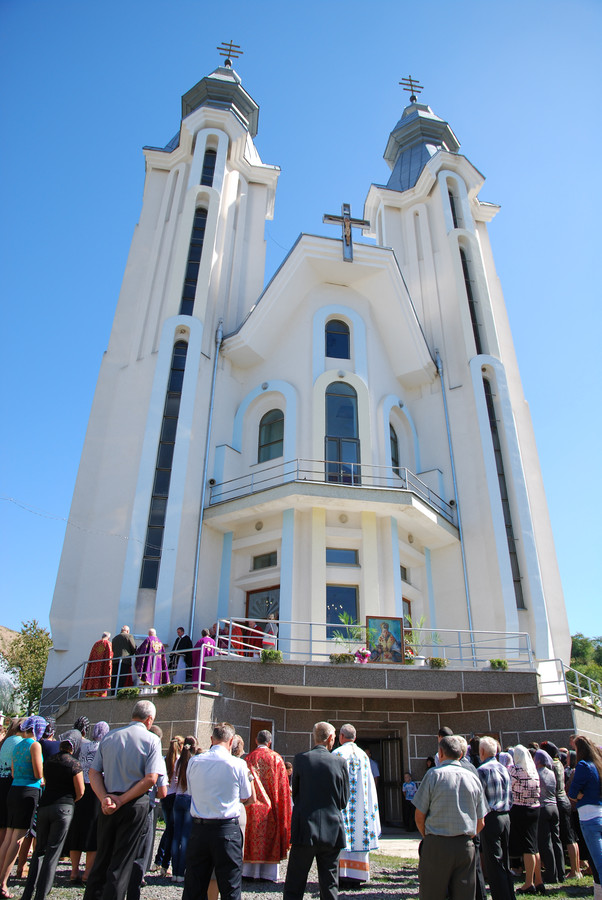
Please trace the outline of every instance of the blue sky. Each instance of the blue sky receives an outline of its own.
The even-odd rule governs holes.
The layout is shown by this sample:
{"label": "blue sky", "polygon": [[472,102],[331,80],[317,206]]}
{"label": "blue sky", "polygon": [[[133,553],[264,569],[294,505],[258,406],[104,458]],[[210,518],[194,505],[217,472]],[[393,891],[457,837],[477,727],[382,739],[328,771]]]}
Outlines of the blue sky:
{"label": "blue sky", "polygon": [[321,219],[347,201],[360,218],[370,182],[384,183],[388,170],[382,158],[386,141],[408,98],[397,83],[409,73],[425,86],[421,99],[452,125],[465,155],[487,178],[479,196],[503,207],[490,227],[494,256],[509,312],[524,388],[533,419],[571,627],[592,636],[601,634],[599,512],[602,498],[598,463],[601,446],[599,370],[600,287],[594,272],[600,253],[598,151],[602,145],[600,49],[602,34],[602,3],[596,0],[565,2],[406,2],[233,2],[218,4],[187,0],[105,0],[104,4],[34,0],[2,0],[0,7],[1,147],[0,283],[2,291],[2,413],[0,623],[18,630],[23,619],[35,617],[46,624],[100,360],[106,347],[132,235],[141,207],[144,174],[143,145],[164,146],[179,129],[180,96],[220,63],[215,47],[225,39],[242,45],[245,55],[235,64],[245,87],[260,106],[257,146],[264,162],[282,166],[274,220],[266,225],[269,278],[300,232],[335,234]]}

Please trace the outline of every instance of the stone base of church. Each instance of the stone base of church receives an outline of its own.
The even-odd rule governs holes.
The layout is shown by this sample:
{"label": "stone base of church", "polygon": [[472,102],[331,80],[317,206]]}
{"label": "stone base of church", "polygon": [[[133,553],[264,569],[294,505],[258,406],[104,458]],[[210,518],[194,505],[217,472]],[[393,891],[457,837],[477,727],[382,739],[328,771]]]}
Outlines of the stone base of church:
{"label": "stone base of church", "polygon": [[[157,723],[164,731],[164,747],[174,734],[195,734],[204,750],[209,746],[212,722],[229,721],[238,729],[248,749],[259,727],[268,727],[274,732],[274,748],[287,759],[312,747],[311,729],[316,721],[328,720],[337,728],[348,721],[356,727],[360,744],[374,749],[386,764],[388,775],[396,781],[406,769],[419,779],[424,774],[426,757],[437,752],[437,730],[444,725],[463,735],[494,734],[504,747],[546,738],[561,746],[568,746],[569,735],[577,731],[602,741],[602,717],[568,703],[541,703],[538,692],[538,675],[532,671],[450,670],[378,665],[334,665],[327,663],[298,663],[264,664],[256,660],[227,658],[211,660],[212,695],[186,691],[165,698],[152,693],[147,697],[157,705]],[[57,715],[57,733],[73,724],[77,717],[84,714],[93,722],[105,719],[113,728],[129,722],[133,699],[92,698],[71,700]]]}

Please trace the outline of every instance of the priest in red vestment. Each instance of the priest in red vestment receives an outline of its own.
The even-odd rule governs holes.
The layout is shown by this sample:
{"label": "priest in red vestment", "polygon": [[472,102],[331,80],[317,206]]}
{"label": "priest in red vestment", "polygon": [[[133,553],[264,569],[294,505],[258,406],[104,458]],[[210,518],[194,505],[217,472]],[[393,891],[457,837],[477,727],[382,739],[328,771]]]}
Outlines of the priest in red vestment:
{"label": "priest in red vestment", "polygon": [[91,648],[81,689],[89,696],[106,697],[111,685],[111,679],[113,650],[110,639],[110,633],[104,632],[100,640],[96,641]]}
{"label": "priest in red vestment", "polygon": [[243,878],[279,881],[279,862],[286,858],[290,844],[291,800],[290,787],[283,758],[271,749],[272,735],[268,730],[261,730],[257,736],[257,749],[246,756],[246,762],[255,778],[256,802],[246,807],[247,819],[244,846]]}

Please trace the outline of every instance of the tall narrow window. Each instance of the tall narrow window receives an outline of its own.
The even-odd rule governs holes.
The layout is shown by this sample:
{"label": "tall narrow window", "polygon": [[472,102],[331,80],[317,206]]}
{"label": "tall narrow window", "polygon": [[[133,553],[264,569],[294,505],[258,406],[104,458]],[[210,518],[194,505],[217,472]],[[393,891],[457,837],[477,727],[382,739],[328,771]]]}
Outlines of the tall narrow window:
{"label": "tall narrow window", "polygon": [[340,320],[334,319],[327,322],[325,330],[325,355],[331,358],[350,359],[350,331],[348,325]]}
{"label": "tall narrow window", "polygon": [[515,594],[517,608],[521,609],[525,608],[518,557],[515,539],[506,479],[505,475],[501,444],[495,411],[492,391],[490,383],[486,377],[483,381],[496,464],[502,506]]}
{"label": "tall narrow window", "polygon": [[449,187],[448,194],[449,200],[453,223],[453,228],[458,228],[458,218],[456,208],[456,202],[452,191]]}
{"label": "tall narrow window", "polygon": [[358,432],[357,396],[354,388],[344,382],[332,382],[326,390],[326,431],[325,442],[326,476],[327,481],[348,484],[357,484],[361,483],[360,446]]}
{"label": "tall narrow window", "polygon": [[217,155],[216,150],[209,148],[205,152],[203,161],[203,165],[200,184],[207,186],[212,186],[214,175]]}
{"label": "tall narrow window", "polygon": [[192,315],[194,304],[206,226],[207,216],[207,210],[200,208],[195,211],[185,276],[179,314],[184,315]]}
{"label": "tall narrow window", "polygon": [[477,354],[483,354],[483,349],[480,332],[480,323],[478,322],[477,313],[478,303],[475,296],[469,265],[464,249],[460,247],[460,254],[466,292],[468,302],[473,332]]}
{"label": "tall narrow window", "polygon": [[400,474],[399,459],[399,445],[396,432],[392,424],[390,424],[390,440],[391,460],[394,473],[398,475]]}
{"label": "tall narrow window", "polygon": [[140,581],[140,588],[157,588],[162,549],[167,504],[173,460],[185,365],[188,346],[186,342],[178,341],[174,347],[166,396],[156,464],[155,474],[147,527],[146,539]]}
{"label": "tall narrow window", "polygon": [[260,421],[258,443],[258,462],[265,462],[283,455],[284,421],[284,415],[282,411],[278,409],[273,409],[264,415]]}

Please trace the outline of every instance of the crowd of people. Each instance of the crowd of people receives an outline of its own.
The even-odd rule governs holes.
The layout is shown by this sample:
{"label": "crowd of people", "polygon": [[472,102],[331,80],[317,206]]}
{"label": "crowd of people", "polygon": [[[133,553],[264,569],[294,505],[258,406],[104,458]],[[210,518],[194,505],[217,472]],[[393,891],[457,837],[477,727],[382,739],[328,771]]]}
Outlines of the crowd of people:
{"label": "crowd of people", "polygon": [[109,632],[104,632],[91,648],[82,681],[81,691],[89,697],[104,697],[116,693],[119,689],[136,685],[155,687],[172,682],[197,688],[206,686],[206,673],[205,660],[222,650],[248,657],[259,657],[263,649],[276,649],[279,624],[271,613],[262,625],[253,620],[237,623],[214,623],[211,628],[202,630],[201,635],[195,645],[183,626],[177,627],[177,634],[168,654],[166,646],[158,637],[155,628],[149,629],[147,636],[138,645],[126,624],[112,639]]}
{"label": "crowd of people", "polygon": [[[429,900],[486,900],[486,880],[493,900],[513,900],[518,895],[546,894],[547,885],[557,885],[569,878],[582,878],[582,863],[587,860],[588,870],[593,876],[595,900],[602,898],[599,874],[602,863],[602,751],[586,736],[572,735],[570,748],[559,748],[549,740],[511,747],[504,752],[494,738],[487,736],[471,740],[470,745],[448,727],[439,730],[439,748],[418,788],[408,777],[416,826],[423,837],[419,866],[420,896]],[[515,888],[515,878],[524,882]]]}
{"label": "crowd of people", "polygon": [[[164,758],[154,704],[147,700],[137,701],[129,725],[111,731],[104,721],[92,726],[86,717],[79,718],[72,728],[55,737],[53,723],[38,715],[11,721],[0,742],[0,900],[11,898],[8,883],[16,862],[18,878],[24,874],[28,852],[34,843],[21,900],[44,900],[51,889],[60,857],[70,857],[70,883],[85,886],[84,900],[139,900],[147,871],[155,871],[183,887],[183,900],[240,900],[243,881],[281,881],[280,864],[287,859],[283,900],[302,900],[311,864],[316,863],[322,900],[336,900],[340,888],[356,889],[370,879],[370,851],[378,848],[381,828],[376,783],[378,765],[357,745],[355,726],[345,723],[337,733],[328,721],[313,726],[313,749],[296,755],[292,766],[272,749],[272,733],[259,730],[253,750],[245,756],[244,741],[227,722],[214,726],[209,746],[202,749],[194,735],[173,737]],[[443,727],[438,734],[438,752],[418,785],[407,772],[403,784],[404,804],[413,814],[407,825],[420,831],[419,883],[421,900],[487,900],[514,900],[517,895],[546,893],[547,886],[580,877],[585,863],[594,877],[595,900],[602,900],[602,752],[588,737],[573,735],[570,748],[559,748],[550,741],[503,750],[489,735],[469,742]],[[158,809],[162,808],[165,827],[153,860]]]}

